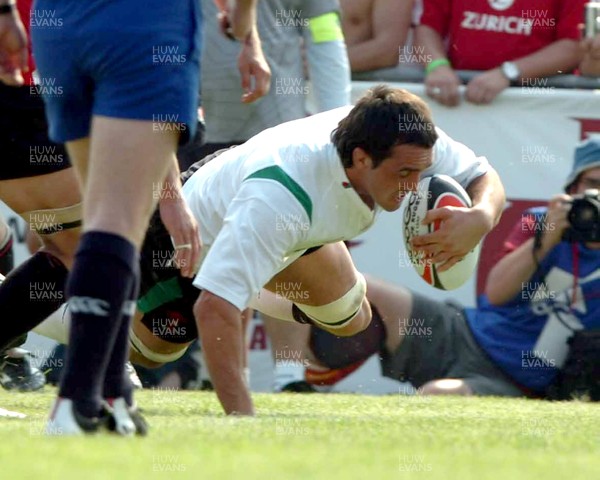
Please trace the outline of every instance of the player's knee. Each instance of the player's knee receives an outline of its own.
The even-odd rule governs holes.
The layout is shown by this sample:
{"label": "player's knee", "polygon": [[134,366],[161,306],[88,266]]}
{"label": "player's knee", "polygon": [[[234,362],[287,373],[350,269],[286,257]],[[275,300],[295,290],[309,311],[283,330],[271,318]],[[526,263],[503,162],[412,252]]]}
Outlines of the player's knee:
{"label": "player's knee", "polygon": [[349,324],[338,330],[330,330],[331,332],[340,337],[347,337],[355,335],[367,329],[371,322],[372,318],[372,313],[369,301],[365,298],[358,314],[352,320]]}
{"label": "player's knee", "polygon": [[129,358],[130,362],[137,366],[139,366],[150,369],[154,369],[162,367],[165,363],[160,363],[149,360],[140,353],[133,348],[131,348]]}
{"label": "player's knee", "polygon": [[138,333],[132,328],[129,336],[131,351],[130,358],[133,363],[148,368],[157,368],[166,363],[174,362],[182,357],[191,343],[174,344],[154,337],[152,341],[143,338],[144,336]]}
{"label": "player's knee", "polygon": [[419,388],[419,393],[425,395],[472,395],[473,393],[468,384],[462,379],[437,379],[428,382]]}
{"label": "player's knee", "polygon": [[315,325],[340,336],[349,336],[364,330],[369,324],[371,317],[370,308],[366,299],[366,283],[364,278],[361,274],[357,272],[357,278],[356,282],[349,291],[340,298],[326,305],[316,306],[307,305],[298,303],[294,304],[294,318],[301,323],[310,323]]}

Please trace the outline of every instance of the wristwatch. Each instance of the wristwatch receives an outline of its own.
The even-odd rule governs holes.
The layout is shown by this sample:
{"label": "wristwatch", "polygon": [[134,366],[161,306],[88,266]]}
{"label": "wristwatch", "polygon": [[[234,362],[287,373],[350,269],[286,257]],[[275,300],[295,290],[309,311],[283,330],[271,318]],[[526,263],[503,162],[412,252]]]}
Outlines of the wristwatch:
{"label": "wristwatch", "polygon": [[502,74],[510,81],[513,82],[517,80],[521,77],[521,73],[517,65],[513,62],[508,61],[501,64],[501,70]]}

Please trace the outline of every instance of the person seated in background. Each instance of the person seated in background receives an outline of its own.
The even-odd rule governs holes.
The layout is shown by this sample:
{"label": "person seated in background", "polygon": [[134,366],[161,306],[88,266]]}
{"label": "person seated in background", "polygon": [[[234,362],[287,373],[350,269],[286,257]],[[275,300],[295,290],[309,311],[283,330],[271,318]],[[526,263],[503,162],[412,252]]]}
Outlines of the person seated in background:
{"label": "person seated in background", "polygon": [[512,84],[527,85],[536,78],[571,72],[578,66],[582,55],[578,44],[580,37],[579,26],[587,0],[492,0],[467,3],[450,0],[424,0],[424,10],[415,33],[415,45],[423,47],[428,62],[425,66],[426,75],[425,82],[427,94],[443,105],[455,106],[460,103],[459,92],[460,80],[454,70],[469,70],[482,71],[467,84],[466,99],[474,104],[489,104],[505,89]]}
{"label": "person seated in background", "polygon": [[341,0],[342,14],[342,26],[348,47],[348,54],[351,70],[355,72],[359,72],[394,67],[398,64],[400,49],[406,42],[411,23],[414,0]]}
{"label": "person seated in background", "polygon": [[[410,381],[420,394],[486,395],[543,397],[548,393],[569,354],[569,340],[576,332],[600,330],[600,243],[564,237],[565,232],[572,230],[567,216],[573,196],[600,187],[600,138],[587,140],[576,149],[574,165],[565,185],[565,194],[555,195],[547,206],[527,210],[504,243],[504,255],[490,272],[483,301],[479,308],[464,309],[452,303],[443,303],[372,278],[367,278],[368,297],[374,315],[368,329],[347,340],[313,329],[304,332],[311,367],[307,368],[306,379],[311,385],[330,385],[351,372],[372,354],[380,352],[383,375],[402,381]],[[598,394],[599,378],[589,388]],[[577,360],[586,363],[592,350],[588,349],[588,357]],[[600,225],[596,225],[596,235],[600,237]]]}
{"label": "person seated in background", "polygon": [[592,77],[600,77],[600,33],[595,36],[596,37],[583,39],[581,43],[581,48],[583,52],[583,59],[579,68],[581,75]]}

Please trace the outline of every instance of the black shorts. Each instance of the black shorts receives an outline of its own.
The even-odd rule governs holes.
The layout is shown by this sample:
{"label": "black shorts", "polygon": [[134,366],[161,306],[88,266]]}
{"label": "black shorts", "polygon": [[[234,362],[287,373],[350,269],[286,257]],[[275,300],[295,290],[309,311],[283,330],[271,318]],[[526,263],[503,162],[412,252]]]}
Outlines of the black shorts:
{"label": "black shorts", "polygon": [[2,160],[0,168],[0,180],[6,180],[38,176],[56,172],[71,167],[70,162],[63,146],[52,142],[48,137],[44,105],[40,95],[36,93],[35,87],[10,87],[0,83],[0,148]]}

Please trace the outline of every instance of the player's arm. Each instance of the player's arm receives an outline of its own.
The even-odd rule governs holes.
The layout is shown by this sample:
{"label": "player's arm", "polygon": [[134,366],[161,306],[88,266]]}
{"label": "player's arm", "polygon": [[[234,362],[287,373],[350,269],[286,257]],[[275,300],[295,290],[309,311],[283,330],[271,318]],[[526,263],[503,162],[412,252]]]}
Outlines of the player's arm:
{"label": "player's arm", "polygon": [[434,147],[434,164],[429,173],[445,173],[455,178],[468,192],[473,204],[473,208],[444,207],[429,211],[423,221],[424,225],[441,220],[441,228],[434,232],[413,238],[413,246],[423,252],[435,263],[444,263],[437,268],[440,272],[450,268],[459,261],[479,243],[482,239],[499,221],[505,202],[505,191],[498,174],[483,157],[476,157],[473,151],[459,142],[455,141],[442,131],[438,129],[439,138]]}
{"label": "player's arm", "polygon": [[187,204],[183,196],[178,164],[177,159],[173,155],[172,165],[163,183],[158,186],[159,204],[159,208],[161,219],[172,239],[175,250],[174,262],[180,269],[182,276],[187,277],[193,277],[200,257],[201,239],[197,222]]}
{"label": "player's arm", "polygon": [[498,223],[505,201],[504,189],[496,171],[491,166],[487,173],[472,181],[466,189],[472,200],[473,204],[472,208],[445,207],[429,211],[425,217],[424,224],[442,220],[442,228],[436,232],[419,237],[426,242],[435,239],[436,244],[432,246],[425,245],[424,251],[429,254],[433,263],[443,263],[437,270],[441,272],[447,270],[457,263],[467,254],[476,247],[486,234]]}
{"label": "player's arm", "polygon": [[242,341],[242,331],[241,310],[220,296],[207,291],[203,291],[194,307],[194,314],[197,320],[204,355],[216,393],[226,414],[243,415],[254,415],[254,409],[248,388],[245,382],[243,372],[243,354],[245,346]]}
{"label": "player's arm", "polygon": [[0,15],[0,80],[8,85],[18,86],[24,83],[21,71],[27,71],[28,67],[28,62],[27,37],[17,9],[15,0],[0,0],[0,8],[4,10]]}
{"label": "player's arm", "polygon": [[357,72],[397,66],[399,58],[399,48],[405,44],[408,31],[410,27],[413,1],[381,0],[374,0],[372,8],[372,16],[370,20],[372,24],[372,38],[366,41],[355,44],[348,47],[348,55],[352,71]]}
{"label": "player's arm", "polygon": [[534,238],[530,238],[501,259],[492,269],[488,276],[485,292],[490,302],[495,305],[501,305],[509,301],[523,289],[523,284],[529,281],[536,271],[539,265],[548,254],[561,240],[562,234],[568,226],[567,214],[569,209],[569,204],[565,203],[570,198],[566,195],[556,195],[550,202],[542,231],[540,248],[534,252]]}
{"label": "player's arm", "polygon": [[[206,360],[216,392],[226,413],[231,414],[253,415],[253,408],[249,392],[243,377],[243,346],[241,342],[241,313],[251,300],[282,266],[283,258],[303,236],[309,220],[301,206],[291,193],[271,180],[247,180],[230,206],[222,228],[206,257],[194,284],[203,292],[193,308]],[[299,224],[290,223],[298,220]],[[258,189],[262,194],[256,195]]]}
{"label": "player's arm", "polygon": [[473,205],[469,212],[471,216],[478,217],[477,223],[483,227],[484,235],[493,229],[499,222],[505,203],[505,191],[500,178],[496,170],[491,165],[486,173],[472,180],[466,189],[473,203]]}

